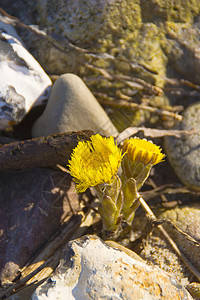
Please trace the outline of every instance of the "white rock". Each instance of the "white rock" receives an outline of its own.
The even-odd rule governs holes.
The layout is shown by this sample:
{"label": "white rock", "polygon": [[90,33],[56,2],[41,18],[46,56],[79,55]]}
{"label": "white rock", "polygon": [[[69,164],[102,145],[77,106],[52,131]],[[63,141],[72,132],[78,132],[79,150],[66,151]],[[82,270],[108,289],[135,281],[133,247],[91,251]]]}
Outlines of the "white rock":
{"label": "white rock", "polygon": [[47,299],[52,300],[58,299],[75,300],[94,300],[103,299],[116,300],[120,299],[133,300],[140,300],[181,299],[188,300],[193,298],[190,295],[175,279],[157,267],[150,267],[145,263],[131,257],[122,251],[111,248],[99,238],[94,236],[86,236],[69,243],[67,248],[64,251],[60,263],[53,276],[40,286],[36,290],[32,296],[31,300],[43,300]]}
{"label": "white rock", "polygon": [[16,123],[22,120],[26,113],[35,105],[41,104],[44,99],[48,99],[48,95],[50,91],[51,84],[51,80],[41,67],[39,64],[25,48],[22,42],[13,27],[0,21],[0,98],[0,129],[4,129],[10,125],[8,124]]}

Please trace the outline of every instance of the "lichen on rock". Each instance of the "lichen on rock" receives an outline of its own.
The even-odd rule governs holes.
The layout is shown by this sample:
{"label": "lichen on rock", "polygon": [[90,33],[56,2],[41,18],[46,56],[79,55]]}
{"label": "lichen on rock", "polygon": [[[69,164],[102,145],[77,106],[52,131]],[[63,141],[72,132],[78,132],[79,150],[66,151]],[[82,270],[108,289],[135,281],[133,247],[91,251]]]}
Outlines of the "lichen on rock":
{"label": "lichen on rock", "polygon": [[[36,0],[36,7],[31,2],[28,6],[31,17],[31,24],[35,23],[42,27],[47,29],[56,42],[64,51],[61,51],[52,46],[51,42],[32,35],[26,31],[23,35],[23,39],[47,72],[53,74],[74,73],[83,78],[93,93],[103,93],[116,99],[118,90],[131,97],[137,103],[141,103],[147,95],[150,106],[163,107],[164,105],[175,104],[179,96],[175,95],[171,96],[165,92],[161,95],[148,95],[143,88],[136,85],[128,86],[123,81],[109,80],[99,72],[98,68],[106,69],[110,75],[125,75],[142,80],[164,90],[166,86],[166,77],[182,78],[199,83],[200,79],[198,70],[200,63],[198,52],[200,47],[198,20],[200,8],[200,2],[196,0],[189,1],[185,0],[151,0],[147,1],[143,0],[104,0],[100,1],[94,0],[82,1],[78,0],[72,1],[50,0],[52,1]],[[141,119],[135,118],[135,108],[128,125],[144,125],[149,119],[150,113],[141,114]],[[70,46],[69,42],[76,46],[81,47],[80,51]],[[88,63],[97,68],[88,68]],[[108,56],[99,55],[97,54],[105,54]],[[85,49],[88,53],[81,50]],[[125,128],[117,128],[121,130]]]}

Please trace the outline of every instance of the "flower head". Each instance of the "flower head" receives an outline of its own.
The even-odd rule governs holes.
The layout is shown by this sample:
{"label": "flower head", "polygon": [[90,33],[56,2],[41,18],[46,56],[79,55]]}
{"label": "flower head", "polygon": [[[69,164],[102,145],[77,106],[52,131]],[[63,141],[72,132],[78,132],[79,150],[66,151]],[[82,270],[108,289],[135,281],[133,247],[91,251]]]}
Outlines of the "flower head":
{"label": "flower head", "polygon": [[135,137],[135,138],[128,139],[124,141],[123,147],[123,151],[127,153],[128,158],[133,161],[137,161],[142,163],[145,165],[155,165],[163,161],[163,160],[165,156],[161,151],[162,149],[151,141],[149,141]]}
{"label": "flower head", "polygon": [[122,158],[122,152],[117,146],[114,141],[114,137],[104,138],[98,134],[91,136],[91,141],[80,141],[75,149],[74,149],[69,162],[69,168],[71,176],[74,177],[74,181],[78,184],[76,186],[77,192],[84,192],[88,188],[103,183],[111,183],[114,175],[116,174],[121,162]]}

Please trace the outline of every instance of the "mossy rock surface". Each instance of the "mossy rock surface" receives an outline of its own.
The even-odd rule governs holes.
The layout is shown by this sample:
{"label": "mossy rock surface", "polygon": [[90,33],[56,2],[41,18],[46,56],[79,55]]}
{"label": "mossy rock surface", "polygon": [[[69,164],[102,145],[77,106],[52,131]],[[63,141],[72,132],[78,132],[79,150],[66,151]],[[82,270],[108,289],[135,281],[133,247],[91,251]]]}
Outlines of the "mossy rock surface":
{"label": "mossy rock surface", "polygon": [[[26,45],[48,73],[53,74],[74,73],[80,76],[94,93],[103,93],[117,99],[117,92],[119,91],[133,98],[136,103],[140,103],[143,98],[151,96],[149,100],[149,105],[162,107],[167,104],[180,104],[180,96],[167,94],[157,95],[146,95],[146,91],[136,86],[131,87],[123,82],[114,80],[108,80],[102,76],[97,69],[88,69],[85,65],[89,62],[97,67],[106,69],[111,75],[125,75],[141,79],[146,82],[162,89],[166,87],[166,77],[181,78],[200,84],[200,76],[198,71],[200,66],[199,51],[200,47],[199,20],[200,4],[199,0],[111,0],[104,0],[100,1],[94,0],[52,0],[48,1],[40,0],[35,2],[29,2],[26,6],[27,13],[25,17],[20,13],[19,17],[27,23],[30,18],[30,24],[37,24],[42,28],[46,28],[55,38],[57,44],[64,48],[63,52],[53,47],[51,43],[26,31],[21,33]],[[135,109],[128,125],[145,125],[149,119],[149,114],[141,115],[141,119],[135,118]],[[90,54],[86,54],[82,51],[77,51],[69,47],[68,41],[79,47],[88,50]],[[189,97],[185,98],[183,103],[187,103]],[[105,54],[98,57],[97,53]]]}

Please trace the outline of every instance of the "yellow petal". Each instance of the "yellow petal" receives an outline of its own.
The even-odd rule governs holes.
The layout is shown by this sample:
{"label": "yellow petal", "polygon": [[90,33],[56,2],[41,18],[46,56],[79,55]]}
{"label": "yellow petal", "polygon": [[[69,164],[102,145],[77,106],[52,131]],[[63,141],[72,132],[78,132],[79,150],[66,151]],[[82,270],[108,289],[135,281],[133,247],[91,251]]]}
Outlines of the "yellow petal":
{"label": "yellow petal", "polygon": [[146,165],[149,164],[154,165],[159,163],[163,161],[165,156],[161,151],[162,150],[159,146],[155,145],[152,141],[148,141],[144,139],[135,138],[131,138],[124,141],[123,147],[123,151],[127,153],[128,158],[133,161],[138,161]]}
{"label": "yellow petal", "polygon": [[114,137],[104,138],[98,134],[91,136],[91,141],[83,142],[79,142],[77,146],[74,150],[69,161],[69,168],[71,176],[74,177],[74,181],[78,184],[76,186],[77,192],[81,192],[85,191],[89,187],[94,186],[98,184],[105,183],[110,183],[113,177],[117,172],[122,160],[122,152],[117,146],[114,141]]}

